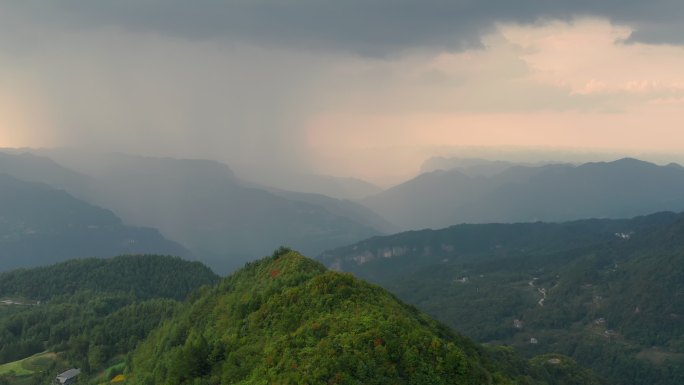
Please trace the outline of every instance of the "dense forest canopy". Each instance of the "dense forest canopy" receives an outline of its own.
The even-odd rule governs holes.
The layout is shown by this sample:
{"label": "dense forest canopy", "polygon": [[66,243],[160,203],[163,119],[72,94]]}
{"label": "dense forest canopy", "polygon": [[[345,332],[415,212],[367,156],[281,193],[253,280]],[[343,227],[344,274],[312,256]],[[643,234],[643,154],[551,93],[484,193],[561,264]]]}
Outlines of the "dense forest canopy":
{"label": "dense forest canopy", "polygon": [[101,369],[112,358],[129,353],[161,320],[172,316],[180,301],[201,286],[215,284],[219,279],[210,269],[198,262],[191,262],[175,257],[145,255],[141,256],[122,256],[109,259],[92,259],[73,260],[46,267],[16,270],[0,274],[0,298],[12,301],[10,305],[0,305],[0,364],[18,360],[43,351],[59,352],[62,358],[90,373]]}
{"label": "dense forest canopy", "polygon": [[359,280],[350,275],[328,271],[321,265],[287,249],[281,249],[272,256],[250,264],[213,288],[205,290],[184,306],[172,320],[168,320],[135,350],[132,362],[132,377],[137,384],[246,384],[263,383],[302,384],[492,384],[599,383],[594,376],[577,367],[566,356],[557,360],[565,365],[554,369],[562,373],[554,383],[545,369],[550,357],[535,365],[518,358],[505,350],[485,349],[458,335],[378,287]]}
{"label": "dense forest canopy", "polygon": [[412,232],[370,239],[358,244],[324,253],[320,258],[328,264],[380,284],[403,299],[452,327],[481,342],[511,345],[529,356],[554,352],[568,355],[616,383],[649,384],[678,384],[684,381],[684,296],[684,214],[661,213],[629,220],[588,220],[556,224],[539,223],[521,224],[460,225],[441,230]]}
{"label": "dense forest canopy", "polygon": [[219,277],[202,263],[187,261],[177,257],[154,255],[125,255],[108,259],[92,258],[72,260],[49,266],[27,269],[21,269],[0,273],[0,296],[17,295],[36,300],[46,300],[56,296],[72,294],[77,291],[86,291],[113,293],[130,293],[139,298],[170,298],[181,300],[197,287],[215,283]]}

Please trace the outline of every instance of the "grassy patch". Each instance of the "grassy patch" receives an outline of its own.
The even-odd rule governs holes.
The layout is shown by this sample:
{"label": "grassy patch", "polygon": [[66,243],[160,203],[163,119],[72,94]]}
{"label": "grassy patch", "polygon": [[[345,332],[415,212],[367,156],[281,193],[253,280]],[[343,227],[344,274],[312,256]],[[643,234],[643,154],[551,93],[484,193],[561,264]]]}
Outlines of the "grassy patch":
{"label": "grassy patch", "polygon": [[35,355],[23,360],[22,365],[25,369],[36,372],[37,371],[43,371],[49,368],[51,364],[57,360],[57,353],[47,352]]}
{"label": "grassy patch", "polygon": [[24,359],[0,365],[0,375],[14,373],[15,376],[27,376],[31,375],[35,372],[45,370],[51,365],[51,363],[57,359],[56,354],[51,352],[44,352]]}
{"label": "grassy patch", "polygon": [[0,375],[6,375],[4,374],[10,375],[12,374],[16,376],[30,375],[34,372],[26,369],[22,365],[23,360],[20,360],[0,365]]}

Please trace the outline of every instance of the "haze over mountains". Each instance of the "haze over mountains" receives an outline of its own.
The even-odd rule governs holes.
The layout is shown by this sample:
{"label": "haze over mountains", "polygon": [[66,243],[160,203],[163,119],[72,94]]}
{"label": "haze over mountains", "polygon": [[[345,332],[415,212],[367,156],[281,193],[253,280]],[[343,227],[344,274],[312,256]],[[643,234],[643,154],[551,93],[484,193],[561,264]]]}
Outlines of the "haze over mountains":
{"label": "haze over mountains", "polygon": [[62,190],[57,190],[44,184],[26,182],[0,173],[0,255],[0,271],[21,267],[36,266],[53,263],[73,258],[97,256],[102,257],[130,253],[149,253],[154,252],[189,257],[189,252],[182,246],[163,237],[157,230],[150,228],[127,226],[110,211],[89,204],[75,198]]}
{"label": "haze over mountains", "polygon": [[[13,150],[0,153],[0,172],[21,180],[43,183],[66,192],[77,199],[113,212],[124,224],[158,229],[164,237],[187,248],[181,255],[193,254],[221,272],[230,271],[280,245],[290,245],[312,255],[377,235],[393,233],[402,229],[440,228],[459,223],[554,221],[601,217],[622,218],[665,210],[680,211],[684,208],[684,168],[674,164],[661,166],[628,158],[612,162],[588,163],[577,166],[566,164],[522,165],[512,162],[471,159],[447,159],[427,161],[426,165],[458,168],[424,173],[411,180],[356,202],[332,197],[311,191],[301,192],[267,186],[237,177],[227,165],[215,161],[144,157],[120,154],[100,154],[64,149],[25,151]],[[89,249],[92,255],[115,255],[110,248]],[[300,190],[318,189],[304,183]],[[124,249],[120,252],[133,252],[137,249]],[[162,248],[159,252],[176,249]]]}
{"label": "haze over mountains", "polygon": [[262,187],[271,188],[288,191],[310,193],[324,195],[334,198],[348,200],[358,200],[383,191],[380,187],[366,181],[357,178],[349,177],[339,177],[306,173],[299,173],[286,170],[272,168],[265,170],[256,167],[244,166],[238,165],[235,170],[239,177],[245,180],[252,181]]}
{"label": "haze over mountains", "polygon": [[0,1],[0,385],[73,385],[121,385],[684,385],[684,166],[684,1],[597,0],[593,1],[427,0],[235,0],[51,1]]}
{"label": "haze over mountains", "polygon": [[507,165],[500,162],[488,166],[505,167],[503,171],[490,176],[474,173],[469,174],[459,169],[441,170],[422,174],[411,180],[363,200],[363,203],[402,229],[440,228],[460,223],[559,221],[587,218],[624,218],[666,210],[679,211],[684,210],[684,168],[674,164],[663,166],[628,158],[610,162],[587,163],[577,166],[565,164],[552,164],[536,167]]}
{"label": "haze over mountains", "polygon": [[568,162],[517,162],[501,160],[490,160],[479,158],[445,157],[431,157],[422,164],[420,169],[421,173],[428,173],[440,170],[446,171],[457,170],[471,176],[493,176],[515,166],[533,167],[537,167],[549,164],[562,164]]}
{"label": "haze over mountains", "polygon": [[[511,345],[531,358],[561,352],[609,379],[609,383],[678,384],[684,357],[681,320],[682,264],[683,214],[664,213],[629,219],[590,219],[561,223],[564,218],[626,217],[635,214],[684,209],[684,168],[674,164],[662,166],[629,158],[603,163],[524,165],[509,162],[465,161],[454,169],[426,172],[405,183],[364,199],[363,204],[311,192],[290,191],[238,178],[227,165],[209,160],[142,157],[122,154],[96,155],[89,163],[52,151],[20,153],[0,153],[0,197],[3,201],[0,232],[0,269],[48,264],[76,257],[161,253],[200,259],[223,274],[255,259],[279,245],[293,245],[320,254],[319,259],[334,269],[351,272],[382,286],[450,326],[482,342]],[[204,361],[187,381],[212,375],[244,378],[265,376],[261,364],[250,366],[250,374],[224,363],[216,367],[208,356],[199,355]],[[208,324],[205,329],[189,330],[194,336],[176,347],[193,356],[196,349],[224,349],[213,342],[205,346],[202,341],[217,341],[216,327]],[[500,357],[518,369],[499,374],[534,378],[549,369],[511,356]],[[180,305],[157,302],[130,311],[150,310],[156,315],[145,327],[146,334]],[[411,231],[388,236],[399,228],[437,227],[441,222],[452,225],[463,222],[522,222],[526,223],[462,224],[438,230]],[[248,265],[289,281],[302,278],[280,270],[270,262]],[[36,339],[25,343],[14,335],[12,343],[36,353],[44,346]],[[148,352],[136,357],[142,367],[159,370],[157,363],[147,361]],[[595,376],[572,365],[566,369],[592,382]],[[160,350],[170,368],[180,353]],[[255,328],[251,338],[265,346],[262,329]],[[235,299],[215,291],[206,301]],[[304,261],[301,269],[318,273],[320,268]],[[288,315],[284,302],[268,309]],[[331,366],[323,377],[348,370]],[[235,302],[238,309],[265,304]],[[349,292],[337,290],[327,298],[337,298]],[[130,342],[116,349],[131,351],[135,344]],[[270,275],[259,289],[269,292]],[[240,325],[256,316],[231,320]],[[155,338],[143,349],[162,345]],[[329,329],[334,337],[346,331]],[[174,319],[172,329],[186,321]],[[196,312],[187,307],[183,318]],[[211,318],[224,317],[213,310]],[[333,343],[322,336],[321,344]],[[306,290],[302,297],[315,297]]]}
{"label": "haze over mountains", "polygon": [[[357,241],[390,230],[392,226],[368,209],[350,201],[336,199],[317,194],[308,194],[253,187],[236,177],[226,165],[208,160],[183,160],[168,158],[152,158],[122,155],[99,155],[79,163],[83,168],[78,172],[64,167],[45,157],[28,154],[2,154],[0,161],[0,172],[8,173],[18,178],[50,184],[86,201],[114,211],[125,223],[156,228],[167,237],[181,243],[197,256],[222,272],[231,270],[283,244],[294,245],[307,252],[318,253],[329,248]],[[55,159],[66,152],[53,152]]]}
{"label": "haze over mountains", "polygon": [[[125,157],[109,167],[100,171],[96,177],[93,200],[120,213],[124,220],[156,227],[210,261],[234,264],[230,266],[223,265],[222,269],[236,267],[283,244],[292,244],[310,252],[320,251],[334,244],[342,244],[381,233],[368,224],[366,218],[340,203],[334,212],[325,208],[332,198],[321,204],[311,203],[302,195],[286,197],[253,187],[245,187],[225,164],[202,160],[181,160],[161,158]],[[349,201],[346,206],[355,206]]]}

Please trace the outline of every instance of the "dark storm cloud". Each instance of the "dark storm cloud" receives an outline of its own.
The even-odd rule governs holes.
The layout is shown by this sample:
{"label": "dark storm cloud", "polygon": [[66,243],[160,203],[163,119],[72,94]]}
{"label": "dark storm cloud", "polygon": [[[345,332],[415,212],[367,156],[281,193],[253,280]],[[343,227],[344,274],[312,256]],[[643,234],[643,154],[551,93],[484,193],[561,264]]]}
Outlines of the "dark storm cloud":
{"label": "dark storm cloud", "polygon": [[128,0],[112,1],[66,0],[47,3],[43,1],[25,0],[13,3],[12,7],[34,15],[41,15],[48,23],[57,20],[74,25],[97,27],[113,26],[190,39],[204,39],[245,41],[250,43],[317,50],[339,50],[370,55],[382,55],[407,49],[426,48],[455,50],[478,45],[480,35],[490,30],[496,22],[531,23],[543,18],[568,19],[577,16],[599,16],[635,27],[635,32],[630,40],[652,43],[684,43],[684,26],[681,20],[684,13],[684,2],[677,0],[519,0],[342,0],[335,1],[291,0],[241,0],[237,1],[183,0]]}

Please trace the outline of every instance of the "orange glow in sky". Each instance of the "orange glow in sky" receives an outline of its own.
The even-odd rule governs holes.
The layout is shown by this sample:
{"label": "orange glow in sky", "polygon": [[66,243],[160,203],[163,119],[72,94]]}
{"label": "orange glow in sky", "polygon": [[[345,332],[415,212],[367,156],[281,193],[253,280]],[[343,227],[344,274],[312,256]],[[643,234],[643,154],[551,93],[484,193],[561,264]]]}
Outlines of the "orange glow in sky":
{"label": "orange glow in sky", "polygon": [[[650,152],[684,153],[684,72],[684,49],[663,45],[626,44],[622,42],[631,33],[628,27],[611,25],[608,21],[589,19],[571,23],[558,22],[534,26],[501,25],[498,32],[484,39],[485,48],[481,50],[442,54],[399,63],[374,63],[347,68],[345,83],[335,100],[334,107],[310,117],[306,123],[308,146],[336,172],[353,169],[352,174],[376,180],[382,179],[388,171],[412,165],[414,170],[437,148],[472,146],[506,146],[559,148],[608,151],[627,154]],[[393,82],[365,85],[363,72],[388,73]],[[364,80],[355,84],[355,76]]]}
{"label": "orange glow in sky", "polygon": [[[291,155],[317,173],[361,177],[386,185],[414,174],[430,156],[459,155],[455,149],[469,146],[486,147],[552,148],[603,151],[619,154],[654,153],[684,154],[684,49],[680,46],[624,42],[633,29],[602,19],[579,19],[571,21],[548,21],[527,25],[501,24],[490,34],[482,37],[482,48],[452,51],[415,51],[384,57],[279,50],[247,46],[232,47],[152,36],[131,35],[121,31],[97,30],[102,36],[79,36],[80,47],[66,34],[62,45],[46,45],[42,54],[52,61],[39,59],[30,66],[20,60],[0,72],[0,146],[110,146],[115,151],[212,158],[228,162],[287,162]],[[130,67],[117,65],[119,56],[131,58]]]}

